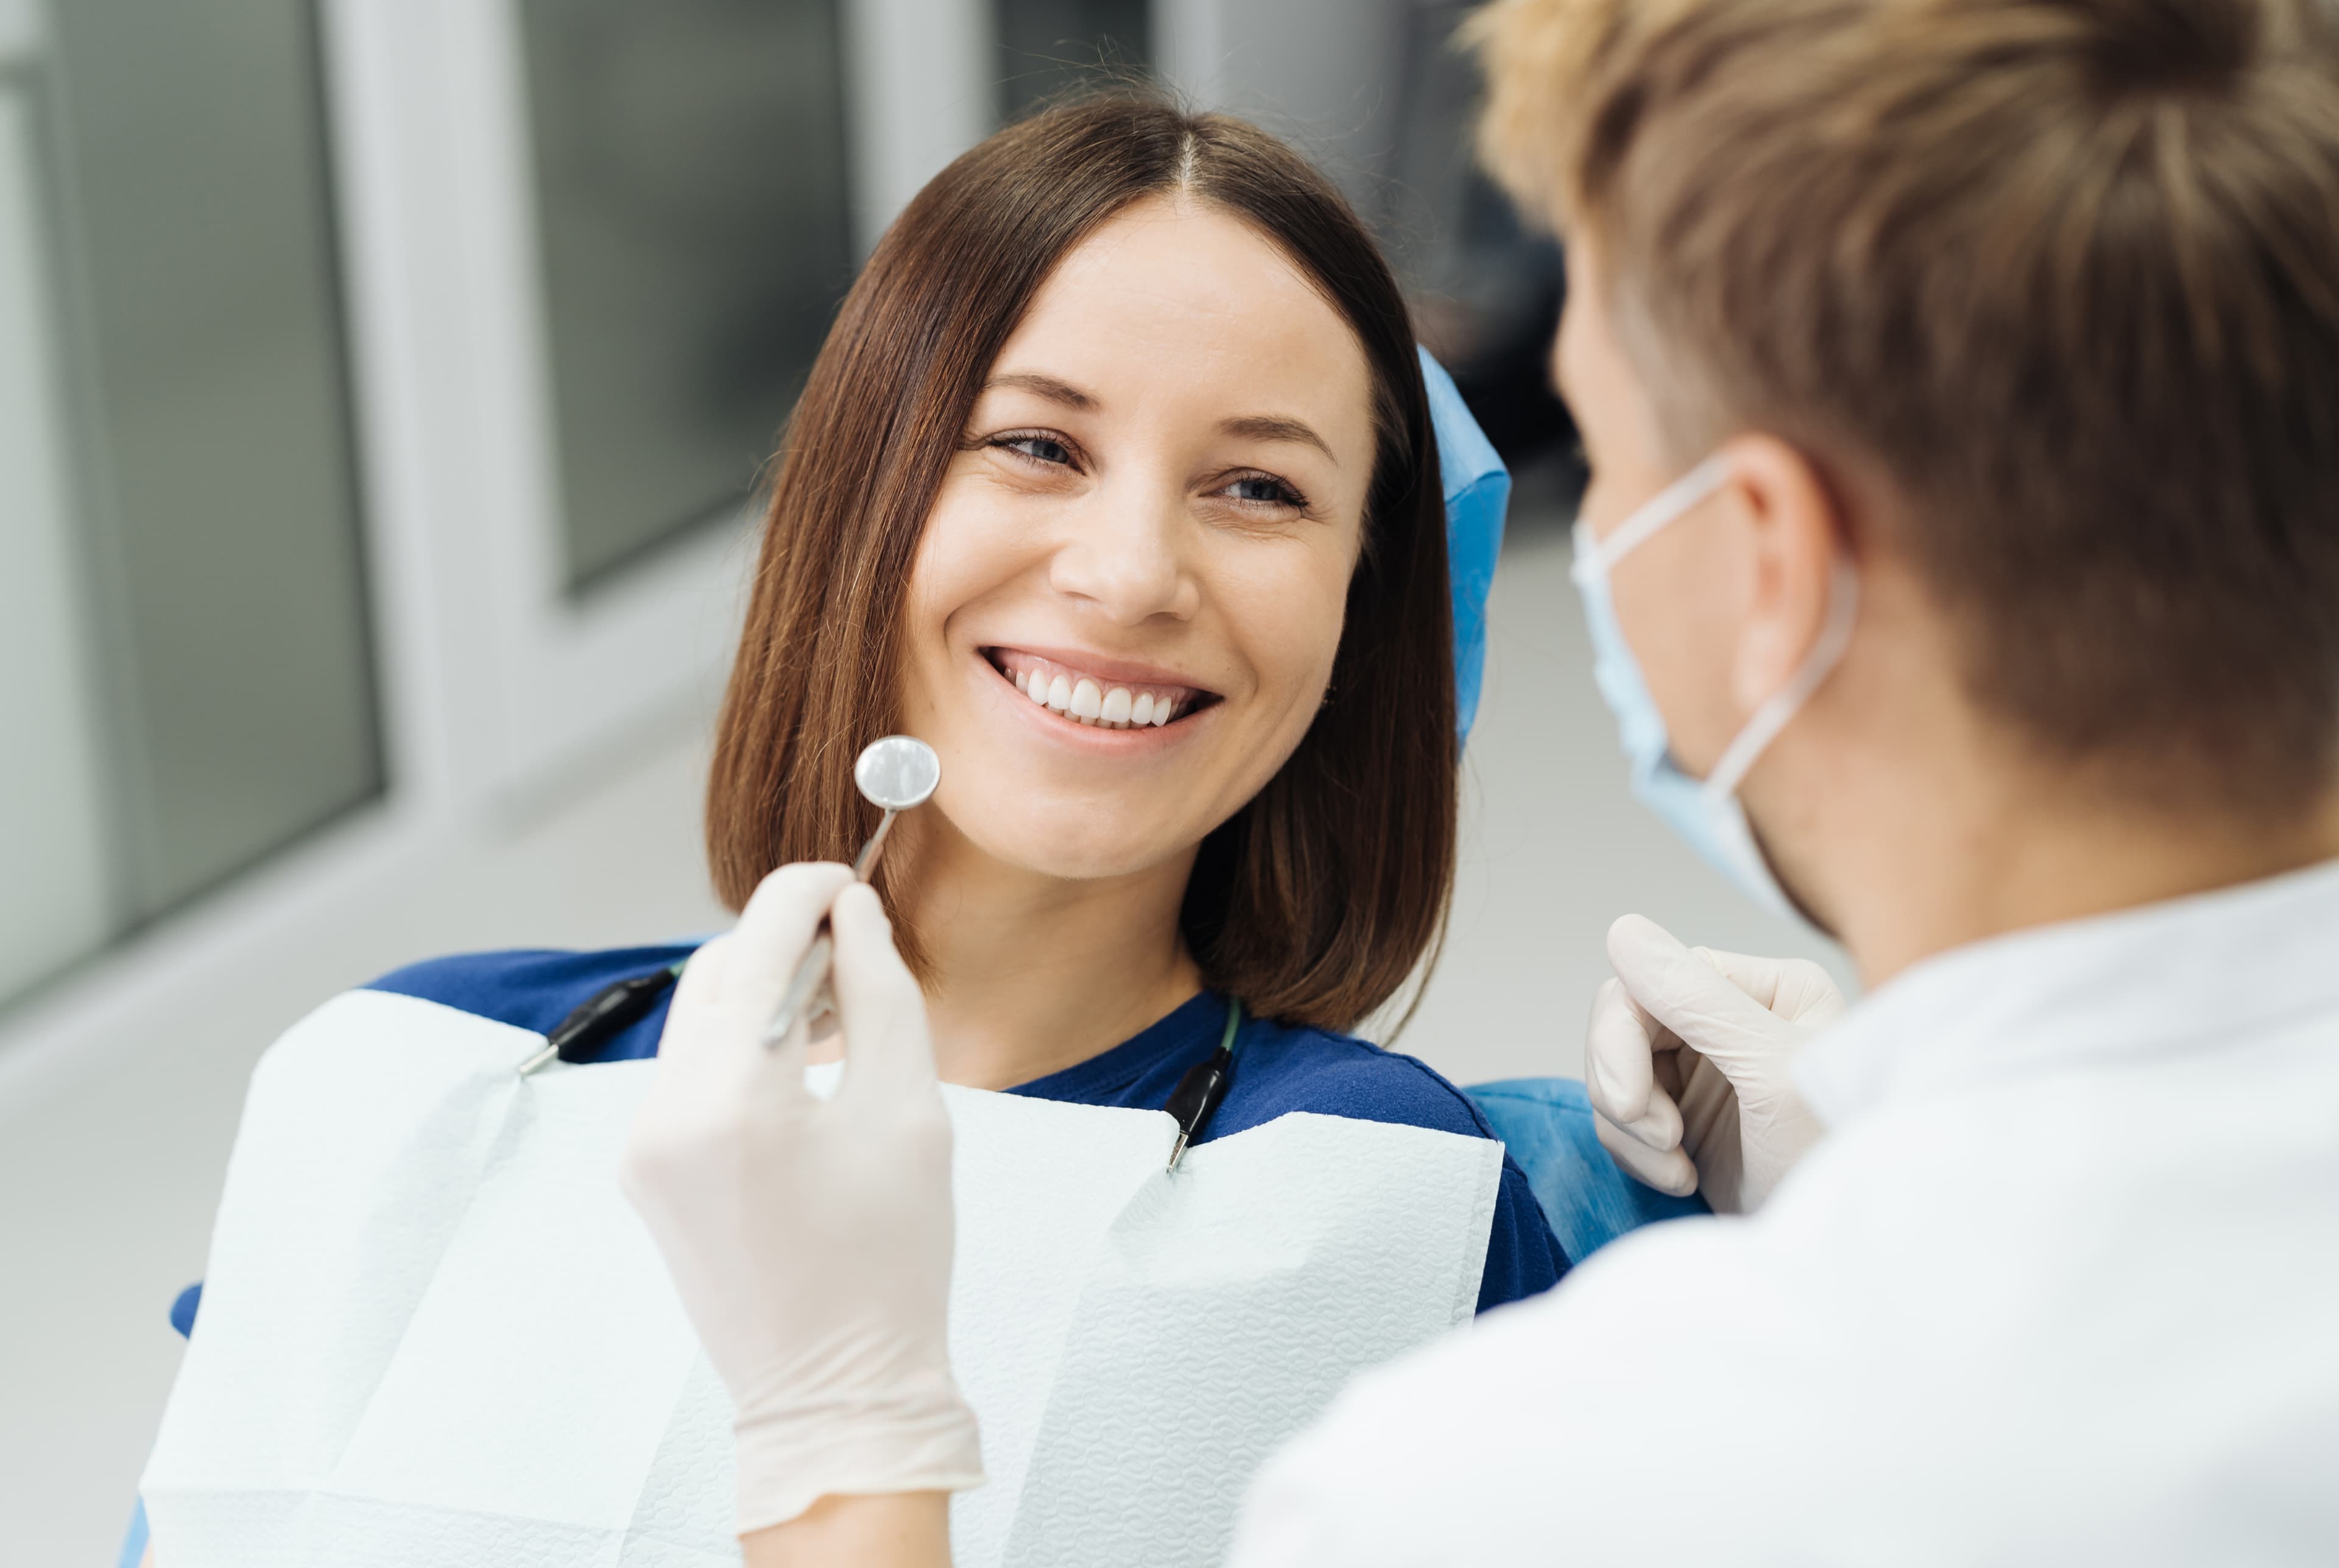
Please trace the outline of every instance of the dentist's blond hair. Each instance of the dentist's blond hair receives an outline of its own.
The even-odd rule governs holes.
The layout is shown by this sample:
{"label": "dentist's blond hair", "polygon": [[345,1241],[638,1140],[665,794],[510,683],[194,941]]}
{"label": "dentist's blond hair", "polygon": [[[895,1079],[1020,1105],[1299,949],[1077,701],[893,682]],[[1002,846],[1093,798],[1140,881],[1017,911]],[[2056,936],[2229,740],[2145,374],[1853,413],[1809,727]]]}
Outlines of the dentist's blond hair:
{"label": "dentist's blond hair", "polygon": [[1736,429],[1781,434],[1837,475],[1881,472],[1898,498],[1877,520],[1967,627],[1967,684],[2048,755],[2099,764],[2105,779],[2171,803],[2280,812],[2311,807],[2339,771],[2339,40],[2331,0],[1497,0],[1467,26],[1490,78],[1481,150],[1520,202],[1601,257],[1610,312],[1683,462]]}

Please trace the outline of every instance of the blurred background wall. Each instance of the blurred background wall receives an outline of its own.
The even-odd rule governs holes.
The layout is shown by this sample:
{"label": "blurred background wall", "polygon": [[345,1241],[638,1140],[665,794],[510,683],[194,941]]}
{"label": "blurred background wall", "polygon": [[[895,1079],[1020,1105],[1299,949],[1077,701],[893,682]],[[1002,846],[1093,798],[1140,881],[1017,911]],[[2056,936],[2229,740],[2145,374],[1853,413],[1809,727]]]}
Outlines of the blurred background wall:
{"label": "blurred background wall", "polygon": [[1543,377],[1564,273],[1468,164],[1472,74],[1445,43],[1466,6],[1446,0],[0,0],[0,1562],[109,1562],[178,1353],[164,1309],[202,1270],[210,1218],[249,1067],[274,1033],[332,991],[437,951],[652,941],[717,925],[696,837],[706,728],[737,616],[757,477],[858,257],[924,178],[1001,122],[1104,72],[1148,74],[1290,135],[1323,161],[1385,238],[1436,350],[1521,477],[1466,800],[1463,873],[1445,959],[1402,1045],[1462,1080],[1574,1070],[1606,922],[1629,907],[1719,946],[1816,952],[1813,942],[1743,905],[1630,803],[1565,576],[1572,434]]}

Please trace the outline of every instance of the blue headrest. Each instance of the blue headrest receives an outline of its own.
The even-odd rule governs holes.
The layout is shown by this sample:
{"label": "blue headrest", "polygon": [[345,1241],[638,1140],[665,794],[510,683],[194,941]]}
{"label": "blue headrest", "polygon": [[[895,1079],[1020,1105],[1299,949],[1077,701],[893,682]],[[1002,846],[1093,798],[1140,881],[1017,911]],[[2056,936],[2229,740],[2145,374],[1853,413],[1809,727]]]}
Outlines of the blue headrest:
{"label": "blue headrest", "polygon": [[1450,376],[1426,350],[1418,350],[1436,433],[1446,516],[1455,641],[1458,737],[1466,743],[1480,695],[1486,640],[1485,606],[1501,546],[1511,483],[1507,469],[1462,399]]}

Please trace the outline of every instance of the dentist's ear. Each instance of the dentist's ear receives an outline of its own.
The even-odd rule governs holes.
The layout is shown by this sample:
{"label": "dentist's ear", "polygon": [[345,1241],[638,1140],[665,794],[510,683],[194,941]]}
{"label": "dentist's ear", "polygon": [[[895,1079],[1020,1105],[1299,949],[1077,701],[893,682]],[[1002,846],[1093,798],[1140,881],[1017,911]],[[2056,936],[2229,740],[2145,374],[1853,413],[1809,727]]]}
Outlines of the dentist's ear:
{"label": "dentist's ear", "polygon": [[1832,567],[1838,553],[1848,548],[1849,532],[1841,502],[1827,478],[1800,449],[1774,435],[1752,433],[1733,437],[1718,449],[1732,467],[1721,498],[1746,531],[1752,571],[1746,616],[1732,667],[1732,695],[1742,712],[1751,713],[1787,685],[1816,644],[1826,620]]}

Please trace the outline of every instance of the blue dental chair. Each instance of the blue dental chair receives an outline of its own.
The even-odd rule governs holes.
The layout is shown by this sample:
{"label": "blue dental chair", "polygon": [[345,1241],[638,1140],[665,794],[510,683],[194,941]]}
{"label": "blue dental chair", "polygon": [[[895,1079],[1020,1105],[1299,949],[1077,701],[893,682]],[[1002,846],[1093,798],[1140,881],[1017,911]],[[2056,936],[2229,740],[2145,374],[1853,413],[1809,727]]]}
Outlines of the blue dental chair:
{"label": "blue dental chair", "polygon": [[1524,1171],[1571,1264],[1579,1266],[1601,1247],[1627,1231],[1648,1224],[1712,1212],[1702,1197],[1673,1198],[1654,1191],[1624,1175],[1598,1143],[1584,1084],[1571,1078],[1509,1079],[1465,1090]]}

